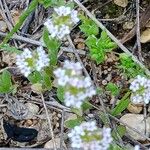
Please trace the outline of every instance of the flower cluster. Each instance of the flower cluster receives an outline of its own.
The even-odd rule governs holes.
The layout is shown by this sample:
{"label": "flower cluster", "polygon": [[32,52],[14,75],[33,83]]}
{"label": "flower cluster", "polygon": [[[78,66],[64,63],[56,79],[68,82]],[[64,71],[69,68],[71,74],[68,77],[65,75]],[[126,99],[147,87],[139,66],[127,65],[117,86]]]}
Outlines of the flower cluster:
{"label": "flower cluster", "polygon": [[79,62],[75,63],[73,62],[65,61],[63,67],[61,68],[56,69],[54,72],[55,76],[57,77],[58,85],[59,86],[63,87],[65,92],[64,95],[64,101],[66,105],[66,106],[71,107],[69,106],[73,107],[80,108],[82,104],[85,99],[91,97],[96,94],[96,92],[93,86],[92,87],[92,82],[90,78],[88,77],[84,77],[82,74],[82,67]]}
{"label": "flower cluster", "polygon": [[44,24],[47,28],[49,32],[51,35],[51,37],[61,39],[66,35],[68,35],[70,32],[70,27],[74,24],[76,24],[79,20],[78,16],[77,16],[78,14],[76,10],[71,10],[71,8],[69,7],[61,6],[57,8],[54,8],[54,13],[52,18],[47,20]]}
{"label": "flower cluster", "polygon": [[130,86],[130,89],[132,92],[131,98],[132,102],[136,104],[144,102],[146,104],[148,104],[150,100],[150,79],[148,79],[139,75],[132,81],[132,82]]}
{"label": "flower cluster", "polygon": [[135,145],[134,150],[140,150],[140,146],[139,145]]}
{"label": "flower cluster", "polygon": [[85,122],[80,125],[81,126],[76,126],[68,135],[70,139],[71,137],[71,146],[74,148],[80,148],[86,150],[107,150],[109,148],[110,144],[112,141],[111,133],[111,129],[109,128],[103,128],[102,131],[100,130],[96,127],[96,123],[93,121],[91,122]]}
{"label": "flower cluster", "polygon": [[20,55],[17,55],[16,60],[16,64],[20,70],[22,74],[24,74],[25,77],[28,77],[29,74],[36,70],[36,71],[40,71],[45,67],[49,65],[49,61],[50,61],[48,57],[48,56],[43,49],[43,47],[38,47],[36,51],[32,52],[28,49],[27,48],[25,49],[24,50]]}

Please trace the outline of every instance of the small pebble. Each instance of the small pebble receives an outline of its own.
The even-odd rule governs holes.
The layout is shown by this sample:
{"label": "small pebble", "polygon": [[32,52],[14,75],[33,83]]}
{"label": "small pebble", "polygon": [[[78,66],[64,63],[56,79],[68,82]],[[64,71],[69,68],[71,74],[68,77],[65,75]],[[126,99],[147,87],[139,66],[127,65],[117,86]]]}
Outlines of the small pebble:
{"label": "small pebble", "polygon": [[6,113],[5,112],[8,110],[6,108],[2,108],[2,112]]}
{"label": "small pebble", "polygon": [[112,70],[112,67],[111,67],[107,69],[109,72]]}
{"label": "small pebble", "polygon": [[34,122],[30,119],[28,119],[26,123],[27,123],[28,126],[31,126],[33,123]]}
{"label": "small pebble", "polygon": [[80,43],[77,45],[77,49],[83,49],[81,50],[85,49],[85,44],[84,43]]}
{"label": "small pebble", "polygon": [[63,44],[65,44],[65,46],[69,46],[69,42],[67,41]]}
{"label": "small pebble", "polygon": [[92,114],[88,114],[88,117],[93,118],[95,116]]}
{"label": "small pebble", "polygon": [[56,114],[55,110],[52,114],[52,116],[56,115]]}
{"label": "small pebble", "polygon": [[59,118],[57,117],[54,119],[59,120]]}
{"label": "small pebble", "polygon": [[34,119],[33,121],[33,125],[36,125],[38,122],[38,120]]}
{"label": "small pebble", "polygon": [[63,116],[60,114],[56,115],[60,118]]}
{"label": "small pebble", "polygon": [[107,66],[103,66],[104,69],[107,69],[109,67]]}
{"label": "small pebble", "polygon": [[107,81],[105,80],[103,80],[102,83],[102,85],[107,85]]}
{"label": "small pebble", "polygon": [[59,127],[59,123],[57,121],[56,126],[57,129]]}
{"label": "small pebble", "polygon": [[108,72],[109,71],[105,70],[104,69],[103,74],[107,75],[105,74],[108,74]]}
{"label": "small pebble", "polygon": [[110,74],[109,73],[106,79],[108,82],[112,80],[112,75]]}

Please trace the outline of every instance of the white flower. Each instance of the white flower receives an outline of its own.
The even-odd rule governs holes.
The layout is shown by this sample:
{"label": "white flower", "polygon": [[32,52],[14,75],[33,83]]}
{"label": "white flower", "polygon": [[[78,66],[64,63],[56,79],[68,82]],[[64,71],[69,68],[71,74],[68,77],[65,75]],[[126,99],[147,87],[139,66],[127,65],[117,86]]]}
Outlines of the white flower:
{"label": "white flower", "polygon": [[61,6],[57,8],[54,8],[54,15],[52,15],[52,18],[47,20],[44,24],[47,28],[49,32],[51,37],[54,38],[58,38],[59,40],[63,39],[66,35],[70,34],[70,30],[71,26],[79,21],[79,19],[77,15],[78,15],[78,12],[75,10],[71,10],[71,8],[69,7]]}
{"label": "white flower", "polygon": [[[81,125],[74,127],[68,135],[68,136],[71,140],[71,146],[74,148],[80,148],[84,150],[108,150],[109,147],[111,142],[112,142],[111,131],[111,129],[109,128],[103,128],[102,131],[97,128],[95,121],[91,121],[93,122],[83,122]],[[92,136],[91,141],[85,139],[90,139]]]}
{"label": "white flower", "polygon": [[140,146],[138,145],[137,144],[134,148],[134,150],[140,150]]}
{"label": "white flower", "polygon": [[55,12],[60,16],[66,16],[70,14],[71,12],[71,8],[69,7],[61,6],[57,8],[54,8]]}
{"label": "white flower", "polygon": [[31,52],[30,50],[26,48],[22,53],[23,54],[17,55],[16,60],[16,64],[20,70],[22,74],[24,74],[25,77],[28,77],[30,73],[31,73],[36,70],[39,71],[40,71],[45,67],[49,65],[49,60],[48,56],[45,52],[42,47],[38,47],[36,51],[37,52]]}
{"label": "white flower", "polygon": [[69,107],[73,107],[80,108],[82,104],[87,98],[91,98],[92,96],[96,94],[96,92],[92,84],[92,82],[90,78],[88,77],[84,77],[82,74],[82,66],[78,63],[70,62],[67,60],[66,62],[65,60],[63,67],[55,70],[54,73],[57,79],[58,86],[60,86],[64,87],[64,92],[65,90],[64,97],[64,101],[65,105]]}
{"label": "white flower", "polygon": [[70,30],[68,26],[64,25],[62,25],[59,29],[59,33],[58,31],[57,36],[60,40],[61,39],[66,35],[70,34]]}
{"label": "white flower", "polygon": [[73,10],[71,13],[71,18],[73,23],[74,21],[74,25],[75,24],[79,22],[78,13],[76,10]]}
{"label": "white flower", "polygon": [[150,79],[148,79],[139,75],[132,81],[132,82],[130,86],[131,87],[129,87],[132,92],[131,97],[131,101],[136,104],[144,102],[146,104],[148,104],[150,100]]}

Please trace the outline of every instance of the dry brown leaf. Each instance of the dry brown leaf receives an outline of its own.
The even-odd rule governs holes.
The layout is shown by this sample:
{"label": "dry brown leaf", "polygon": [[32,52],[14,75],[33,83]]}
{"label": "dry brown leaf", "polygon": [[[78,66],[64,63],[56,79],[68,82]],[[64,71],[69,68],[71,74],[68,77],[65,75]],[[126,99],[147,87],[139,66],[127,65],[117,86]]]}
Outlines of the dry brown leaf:
{"label": "dry brown leaf", "polygon": [[133,113],[138,114],[142,111],[143,107],[141,106],[134,105],[130,103],[127,108],[129,111],[129,112]]}
{"label": "dry brown leaf", "polygon": [[141,35],[141,43],[145,43],[150,42],[150,28],[148,28],[142,32]]}
{"label": "dry brown leaf", "polygon": [[15,24],[19,21],[19,18],[21,14],[21,11],[17,10],[12,10],[11,13],[13,20]]}
{"label": "dry brown leaf", "polygon": [[114,3],[119,6],[122,7],[126,7],[128,4],[128,0],[114,0]]}
{"label": "dry brown leaf", "polygon": [[15,63],[16,59],[16,54],[14,53],[3,52],[2,55],[2,61],[7,64],[9,65],[7,66],[11,66]]}

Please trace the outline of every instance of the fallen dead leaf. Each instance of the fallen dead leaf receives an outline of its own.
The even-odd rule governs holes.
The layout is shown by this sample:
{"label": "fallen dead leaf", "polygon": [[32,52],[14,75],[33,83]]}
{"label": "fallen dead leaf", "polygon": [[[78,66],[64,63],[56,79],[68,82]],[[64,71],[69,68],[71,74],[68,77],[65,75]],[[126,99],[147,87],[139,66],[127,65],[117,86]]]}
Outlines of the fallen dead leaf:
{"label": "fallen dead leaf", "polygon": [[16,59],[16,54],[14,53],[3,52],[2,55],[2,61],[7,64],[9,65],[7,66],[11,66],[15,63]]}
{"label": "fallen dead leaf", "polygon": [[141,106],[134,105],[130,103],[127,108],[129,112],[133,113],[138,114],[142,111],[143,107]]}
{"label": "fallen dead leaf", "polygon": [[16,24],[19,20],[20,14],[21,16],[21,11],[17,10],[11,10],[11,14],[14,22]]}
{"label": "fallen dead leaf", "polygon": [[145,43],[150,42],[150,28],[148,28],[142,32],[141,35],[141,43]]}
{"label": "fallen dead leaf", "polygon": [[119,6],[122,7],[126,7],[128,4],[128,0],[114,0],[114,3]]}

